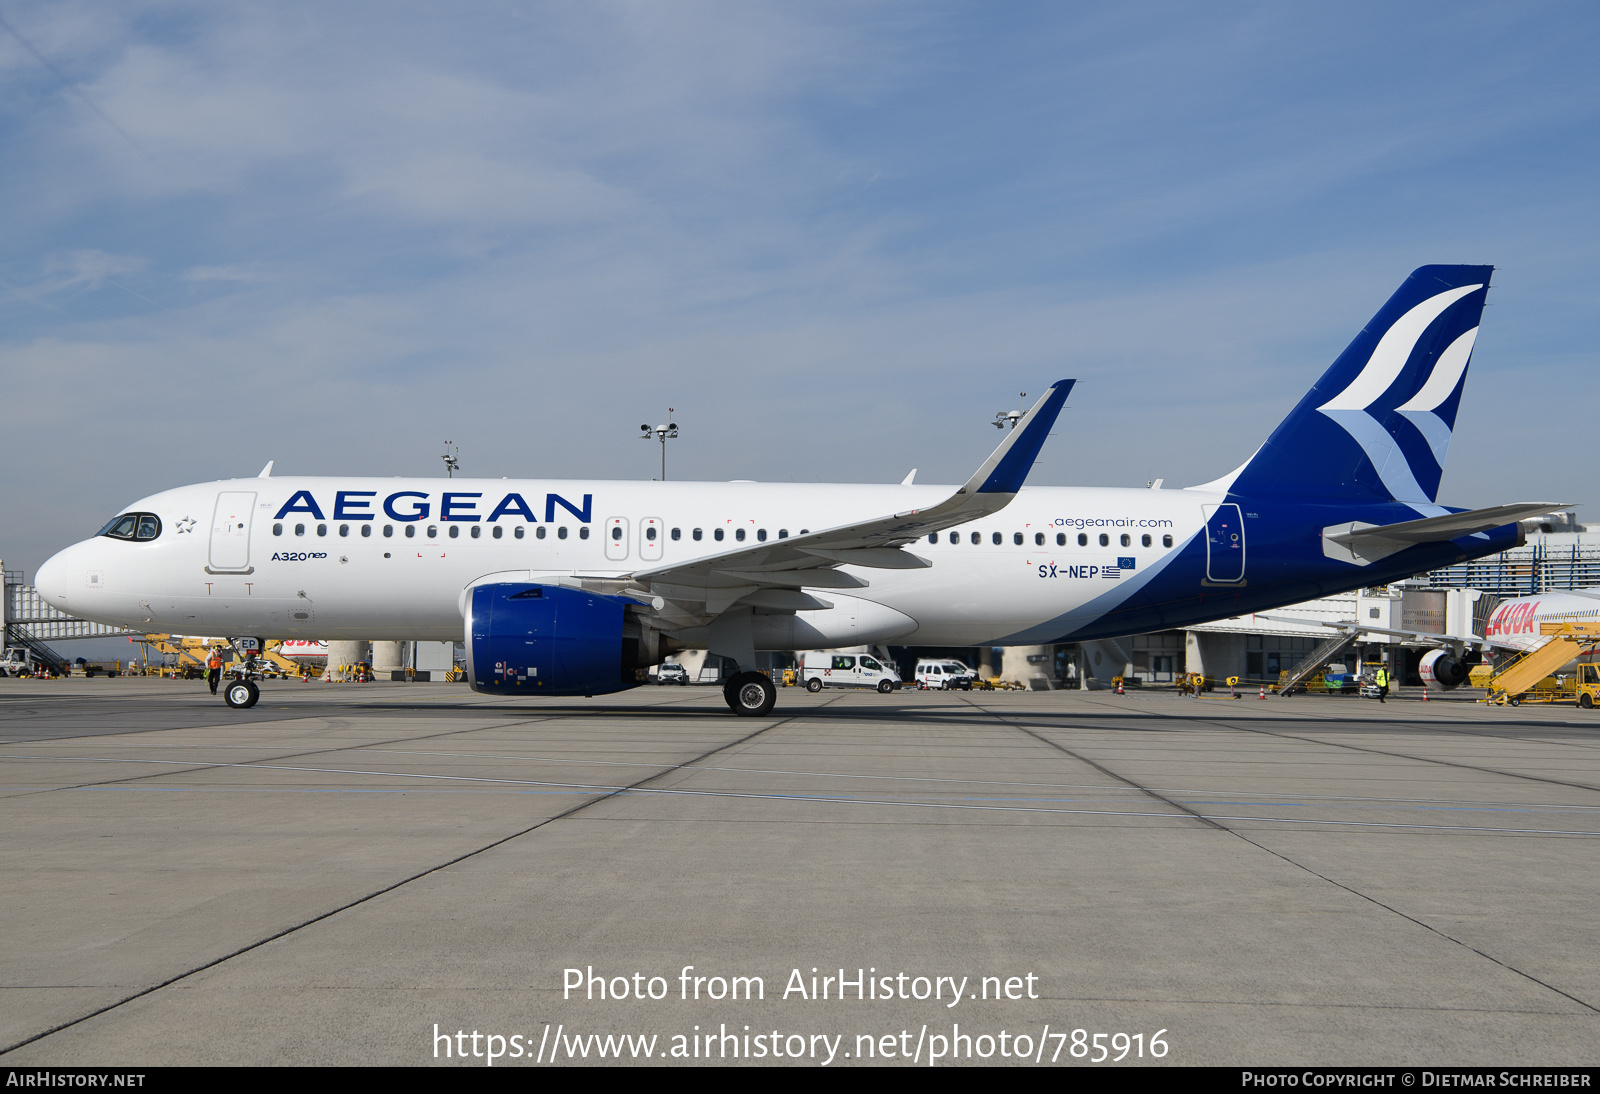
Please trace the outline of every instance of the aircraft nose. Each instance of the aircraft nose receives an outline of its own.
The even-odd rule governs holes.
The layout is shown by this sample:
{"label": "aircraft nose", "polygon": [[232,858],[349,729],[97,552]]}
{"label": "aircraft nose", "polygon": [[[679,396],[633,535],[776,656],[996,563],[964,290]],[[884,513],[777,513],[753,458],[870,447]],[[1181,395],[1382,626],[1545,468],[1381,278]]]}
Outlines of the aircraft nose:
{"label": "aircraft nose", "polygon": [[38,594],[51,606],[60,610],[67,610],[69,603],[69,593],[73,586],[71,576],[76,569],[82,569],[81,559],[73,556],[81,556],[83,544],[78,544],[59,552],[41,565],[36,572],[34,582]]}

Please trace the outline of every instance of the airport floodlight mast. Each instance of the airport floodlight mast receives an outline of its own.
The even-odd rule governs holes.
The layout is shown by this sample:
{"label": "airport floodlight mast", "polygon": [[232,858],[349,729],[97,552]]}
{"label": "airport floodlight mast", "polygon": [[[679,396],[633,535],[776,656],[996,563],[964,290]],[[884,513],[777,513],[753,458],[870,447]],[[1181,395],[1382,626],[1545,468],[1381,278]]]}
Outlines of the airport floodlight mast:
{"label": "airport floodlight mast", "polygon": [[[1001,411],[997,412],[994,419],[991,423],[998,429],[1005,429],[1008,423],[1011,429],[1015,429],[1018,423],[1025,413],[1021,408],[1010,411]],[[1019,397],[1025,401],[1027,392],[1022,392]]]}
{"label": "airport floodlight mast", "polygon": [[447,478],[453,478],[453,471],[460,469],[459,456],[459,446],[447,439],[444,443],[446,450],[442,455],[447,471]]}
{"label": "airport floodlight mast", "polygon": [[661,481],[666,481],[666,440],[679,437],[678,426],[670,419],[675,412],[674,408],[669,407],[668,416],[669,420],[667,424],[658,425],[653,428],[647,424],[641,424],[641,439],[649,440],[653,438],[658,438],[661,446]]}

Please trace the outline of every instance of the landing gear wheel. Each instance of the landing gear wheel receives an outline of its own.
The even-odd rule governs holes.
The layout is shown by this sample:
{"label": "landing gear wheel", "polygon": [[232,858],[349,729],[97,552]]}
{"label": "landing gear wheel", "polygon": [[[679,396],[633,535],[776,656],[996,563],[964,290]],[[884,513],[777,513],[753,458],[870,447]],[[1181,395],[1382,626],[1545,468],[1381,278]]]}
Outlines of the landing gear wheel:
{"label": "landing gear wheel", "polygon": [[254,682],[247,680],[240,680],[229,683],[224,690],[225,703],[232,709],[247,709],[255,705],[259,697],[259,689]]}
{"label": "landing gear wheel", "polygon": [[754,672],[745,672],[737,675],[725,686],[724,695],[729,707],[739,716],[760,717],[767,715],[772,709],[776,699],[776,688],[765,674]]}
{"label": "landing gear wheel", "polygon": [[823,688],[823,682],[818,678],[812,678],[806,682],[806,688],[809,692],[814,693],[820,692]]}
{"label": "landing gear wheel", "polygon": [[892,681],[886,679],[880,681],[877,686],[877,691],[881,694],[890,694],[894,689]]}

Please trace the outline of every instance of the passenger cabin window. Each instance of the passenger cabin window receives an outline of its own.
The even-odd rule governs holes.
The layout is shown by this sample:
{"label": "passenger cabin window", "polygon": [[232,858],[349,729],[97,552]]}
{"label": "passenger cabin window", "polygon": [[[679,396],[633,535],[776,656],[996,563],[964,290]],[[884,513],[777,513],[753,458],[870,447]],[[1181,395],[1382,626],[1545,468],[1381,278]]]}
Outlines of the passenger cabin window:
{"label": "passenger cabin window", "polygon": [[307,527],[303,524],[296,524],[295,527],[294,532],[296,536],[304,536]]}
{"label": "passenger cabin window", "polygon": [[362,537],[370,537],[372,525],[364,524],[361,527],[361,533]]}
{"label": "passenger cabin window", "polygon": [[579,528],[579,539],[588,539],[590,534],[590,530],[588,526],[583,526]]}
{"label": "passenger cabin window", "polygon": [[[518,539],[524,538],[525,530],[523,526],[519,525],[514,528],[514,537]],[[563,533],[566,529],[562,529]]]}
{"label": "passenger cabin window", "polygon": [[568,529],[564,526],[560,526],[557,531],[557,538],[564,539],[568,537]]}
{"label": "passenger cabin window", "polygon": [[973,545],[977,545],[981,543],[981,534],[975,531],[970,534],[970,540]]}
{"label": "passenger cabin window", "polygon": [[449,538],[459,538],[460,526],[456,524],[452,524],[449,528]]}
{"label": "passenger cabin window", "polygon": [[339,528],[339,533],[340,537],[347,538],[349,535],[349,525],[345,524],[341,524]]}
{"label": "passenger cabin window", "polygon": [[1109,535],[1104,533],[1103,533],[1098,536],[1099,545],[1103,547],[1109,545]]}
{"label": "passenger cabin window", "polygon": [[[652,543],[656,541],[657,537],[657,529],[653,526],[646,528],[646,540]],[[620,533],[620,529],[616,530]],[[613,538],[621,538],[619,536]]]}
{"label": "passenger cabin window", "polygon": [[1035,545],[1045,545],[1045,533],[1035,533]]}
{"label": "passenger cabin window", "polygon": [[283,525],[280,523],[275,523],[272,527],[272,534],[275,536],[281,536],[283,531]]}
{"label": "passenger cabin window", "polygon": [[1065,533],[1057,533],[1056,542],[1058,546],[1065,546],[1067,542],[1067,537]]}
{"label": "passenger cabin window", "polygon": [[536,528],[536,538],[541,539],[547,538],[547,528],[543,525],[541,525]]}
{"label": "passenger cabin window", "polygon": [[1152,538],[1148,533],[1141,536],[1141,544],[1145,547],[1150,547],[1152,544]]}
{"label": "passenger cabin window", "polygon": [[778,536],[779,540],[788,538],[789,533],[787,529],[779,529]]}
{"label": "passenger cabin window", "polygon": [[714,540],[721,541],[724,539],[724,530],[719,528],[714,530],[713,535]]}
{"label": "passenger cabin window", "polygon": [[412,524],[406,524],[404,531],[405,538],[415,538],[416,532],[416,527]]}
{"label": "passenger cabin window", "polygon": [[746,537],[745,529],[740,528],[735,531],[735,537],[736,541],[743,542]]}
{"label": "passenger cabin window", "polygon": [[676,527],[671,530],[671,539],[678,542],[681,538],[681,529]]}
{"label": "passenger cabin window", "polygon": [[1014,545],[1022,545],[1024,542],[1024,535],[1020,532],[1016,532],[1013,536]]}
{"label": "passenger cabin window", "polygon": [[620,526],[613,526],[611,530],[611,538],[615,541],[620,541],[622,537],[622,530]]}
{"label": "passenger cabin window", "polygon": [[1128,534],[1121,534],[1120,541],[1121,546],[1127,547],[1131,545],[1131,536]]}
{"label": "passenger cabin window", "polygon": [[388,538],[393,536],[393,526],[386,524],[383,528],[383,533],[384,537]]}
{"label": "passenger cabin window", "polygon": [[992,543],[995,545],[1001,545],[1003,541],[1003,534],[997,531],[992,534]]}
{"label": "passenger cabin window", "polygon": [[472,524],[470,534],[471,538],[481,538],[481,526],[477,524]]}
{"label": "passenger cabin window", "polygon": [[692,534],[693,541],[701,541],[703,537],[702,529],[698,528],[694,528]]}
{"label": "passenger cabin window", "polygon": [[956,532],[950,532],[948,538],[950,544],[958,544],[960,540],[960,535]]}
{"label": "passenger cabin window", "polygon": [[429,539],[433,539],[437,538],[437,526],[429,525],[427,528],[427,536]]}
{"label": "passenger cabin window", "polygon": [[1088,546],[1088,537],[1086,533],[1080,533],[1077,538],[1078,546]]}
{"label": "passenger cabin window", "polygon": [[928,542],[931,544],[937,544],[939,538],[937,532],[928,535]]}
{"label": "passenger cabin window", "polygon": [[503,528],[497,525],[493,527],[492,537],[496,539],[502,538],[503,534]]}
{"label": "passenger cabin window", "polygon": [[1169,534],[1163,536],[1163,546],[1169,548],[1173,546],[1173,537]]}
{"label": "passenger cabin window", "polygon": [[767,538],[767,530],[763,528],[757,530],[757,540],[764,542]]}

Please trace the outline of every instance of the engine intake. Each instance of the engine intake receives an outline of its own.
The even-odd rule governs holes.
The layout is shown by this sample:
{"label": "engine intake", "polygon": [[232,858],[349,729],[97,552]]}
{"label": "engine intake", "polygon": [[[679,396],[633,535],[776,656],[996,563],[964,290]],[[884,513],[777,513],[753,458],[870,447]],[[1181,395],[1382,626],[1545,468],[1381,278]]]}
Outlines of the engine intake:
{"label": "engine intake", "polygon": [[1473,667],[1462,658],[1454,655],[1450,650],[1440,649],[1426,654],[1422,659],[1419,666],[1419,673],[1426,685],[1436,686],[1442,690],[1451,690],[1466,682]]}
{"label": "engine intake", "polygon": [[521,583],[502,583],[474,586],[466,605],[465,624],[468,678],[474,691],[499,695],[589,695],[610,693],[638,686],[639,639],[627,636],[627,599],[556,585]]}

